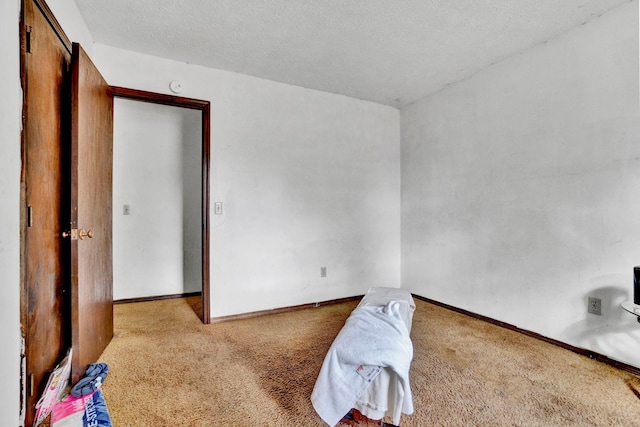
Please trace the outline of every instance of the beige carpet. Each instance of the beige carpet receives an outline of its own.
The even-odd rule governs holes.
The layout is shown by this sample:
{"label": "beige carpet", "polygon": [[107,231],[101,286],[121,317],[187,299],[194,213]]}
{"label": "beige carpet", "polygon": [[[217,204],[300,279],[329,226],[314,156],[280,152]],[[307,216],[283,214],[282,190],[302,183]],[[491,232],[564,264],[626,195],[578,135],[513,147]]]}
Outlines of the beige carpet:
{"label": "beige carpet", "polygon": [[[110,370],[103,392],[115,427],[153,426],[324,426],[314,411],[309,398],[326,351],[357,302],[344,303],[290,313],[202,326],[191,305],[195,300],[174,300],[115,305],[115,335],[99,361],[109,363]],[[415,414],[402,417],[402,426],[640,426],[640,380],[635,376],[544,342],[417,300],[413,326],[414,358],[411,370],[411,384],[414,395]]]}

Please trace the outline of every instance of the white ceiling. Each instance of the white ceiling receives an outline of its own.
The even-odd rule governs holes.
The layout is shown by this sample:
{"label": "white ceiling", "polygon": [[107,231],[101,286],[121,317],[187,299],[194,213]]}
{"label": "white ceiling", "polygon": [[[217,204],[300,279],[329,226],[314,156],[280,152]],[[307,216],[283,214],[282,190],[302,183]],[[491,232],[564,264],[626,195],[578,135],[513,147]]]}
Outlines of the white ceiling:
{"label": "white ceiling", "polygon": [[464,79],[479,70],[592,19],[629,0],[182,0],[75,0],[96,42],[129,50],[344,95],[398,107],[408,104],[454,82]]}

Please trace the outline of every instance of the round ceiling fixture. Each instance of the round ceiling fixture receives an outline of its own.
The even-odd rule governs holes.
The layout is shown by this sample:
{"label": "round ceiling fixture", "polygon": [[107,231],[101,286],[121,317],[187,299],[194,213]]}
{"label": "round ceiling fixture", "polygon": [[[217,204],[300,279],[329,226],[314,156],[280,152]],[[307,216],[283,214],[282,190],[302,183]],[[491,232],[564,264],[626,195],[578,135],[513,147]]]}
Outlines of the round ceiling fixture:
{"label": "round ceiling fixture", "polygon": [[180,93],[182,90],[182,84],[178,81],[171,81],[169,85],[170,90],[174,93]]}

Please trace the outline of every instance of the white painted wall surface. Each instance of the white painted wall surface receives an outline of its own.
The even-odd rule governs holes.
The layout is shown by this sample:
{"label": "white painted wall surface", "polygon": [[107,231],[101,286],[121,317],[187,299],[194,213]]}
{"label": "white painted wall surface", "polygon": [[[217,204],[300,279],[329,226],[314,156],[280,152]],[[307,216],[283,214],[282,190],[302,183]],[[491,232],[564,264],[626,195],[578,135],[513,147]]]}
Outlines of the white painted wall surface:
{"label": "white painted wall surface", "polygon": [[21,167],[20,142],[22,98],[20,79],[20,59],[18,26],[20,7],[20,0],[0,1],[0,79],[3,83],[0,87],[0,168],[0,230],[0,271],[2,275],[2,298],[0,298],[0,334],[0,379],[0,424],[10,426],[20,425],[20,365],[21,345],[20,322],[20,225],[20,175]]}
{"label": "white painted wall surface", "polygon": [[198,110],[180,109],[183,119],[182,123],[183,157],[182,185],[183,229],[183,292],[188,293],[202,291],[202,113]]}
{"label": "white painted wall surface", "polygon": [[[183,84],[182,96],[212,101],[211,130],[212,151],[211,174],[212,202],[224,202],[224,215],[211,215],[211,305],[213,317],[339,298],[363,293],[371,286],[399,286],[400,266],[400,198],[399,110],[390,107],[223,71],[186,64],[95,44],[93,60],[110,84],[169,94],[169,81],[178,80]],[[320,278],[320,266],[327,266],[328,277]]]}
{"label": "white painted wall surface", "polygon": [[[199,291],[202,285],[191,280],[185,282],[184,277],[192,278],[199,275],[199,263],[187,257],[184,263],[185,252],[194,253],[200,258],[200,214],[199,183],[201,159],[201,128],[199,111],[116,98],[114,104],[113,229],[114,281],[114,300],[151,296],[157,296]],[[124,215],[124,205],[129,206],[129,215]],[[194,187],[197,198],[193,199]]]}
{"label": "white painted wall surface", "polygon": [[[640,325],[618,305],[632,298],[632,267],[640,264],[640,119],[638,101],[638,2],[634,0],[590,22],[480,72],[401,111],[402,167],[402,286],[417,294],[521,327],[570,344],[599,352],[640,368]],[[587,315],[587,295],[602,297],[603,316]]]}

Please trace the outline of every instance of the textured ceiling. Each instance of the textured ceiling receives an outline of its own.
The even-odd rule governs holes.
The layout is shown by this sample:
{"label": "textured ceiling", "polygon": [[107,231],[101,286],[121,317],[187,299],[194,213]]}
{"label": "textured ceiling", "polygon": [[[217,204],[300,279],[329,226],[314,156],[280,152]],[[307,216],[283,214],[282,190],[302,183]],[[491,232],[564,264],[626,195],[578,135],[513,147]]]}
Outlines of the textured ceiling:
{"label": "textured ceiling", "polygon": [[344,95],[398,107],[415,101],[498,61],[588,21],[629,0],[184,0],[75,0],[96,42],[129,50]]}

